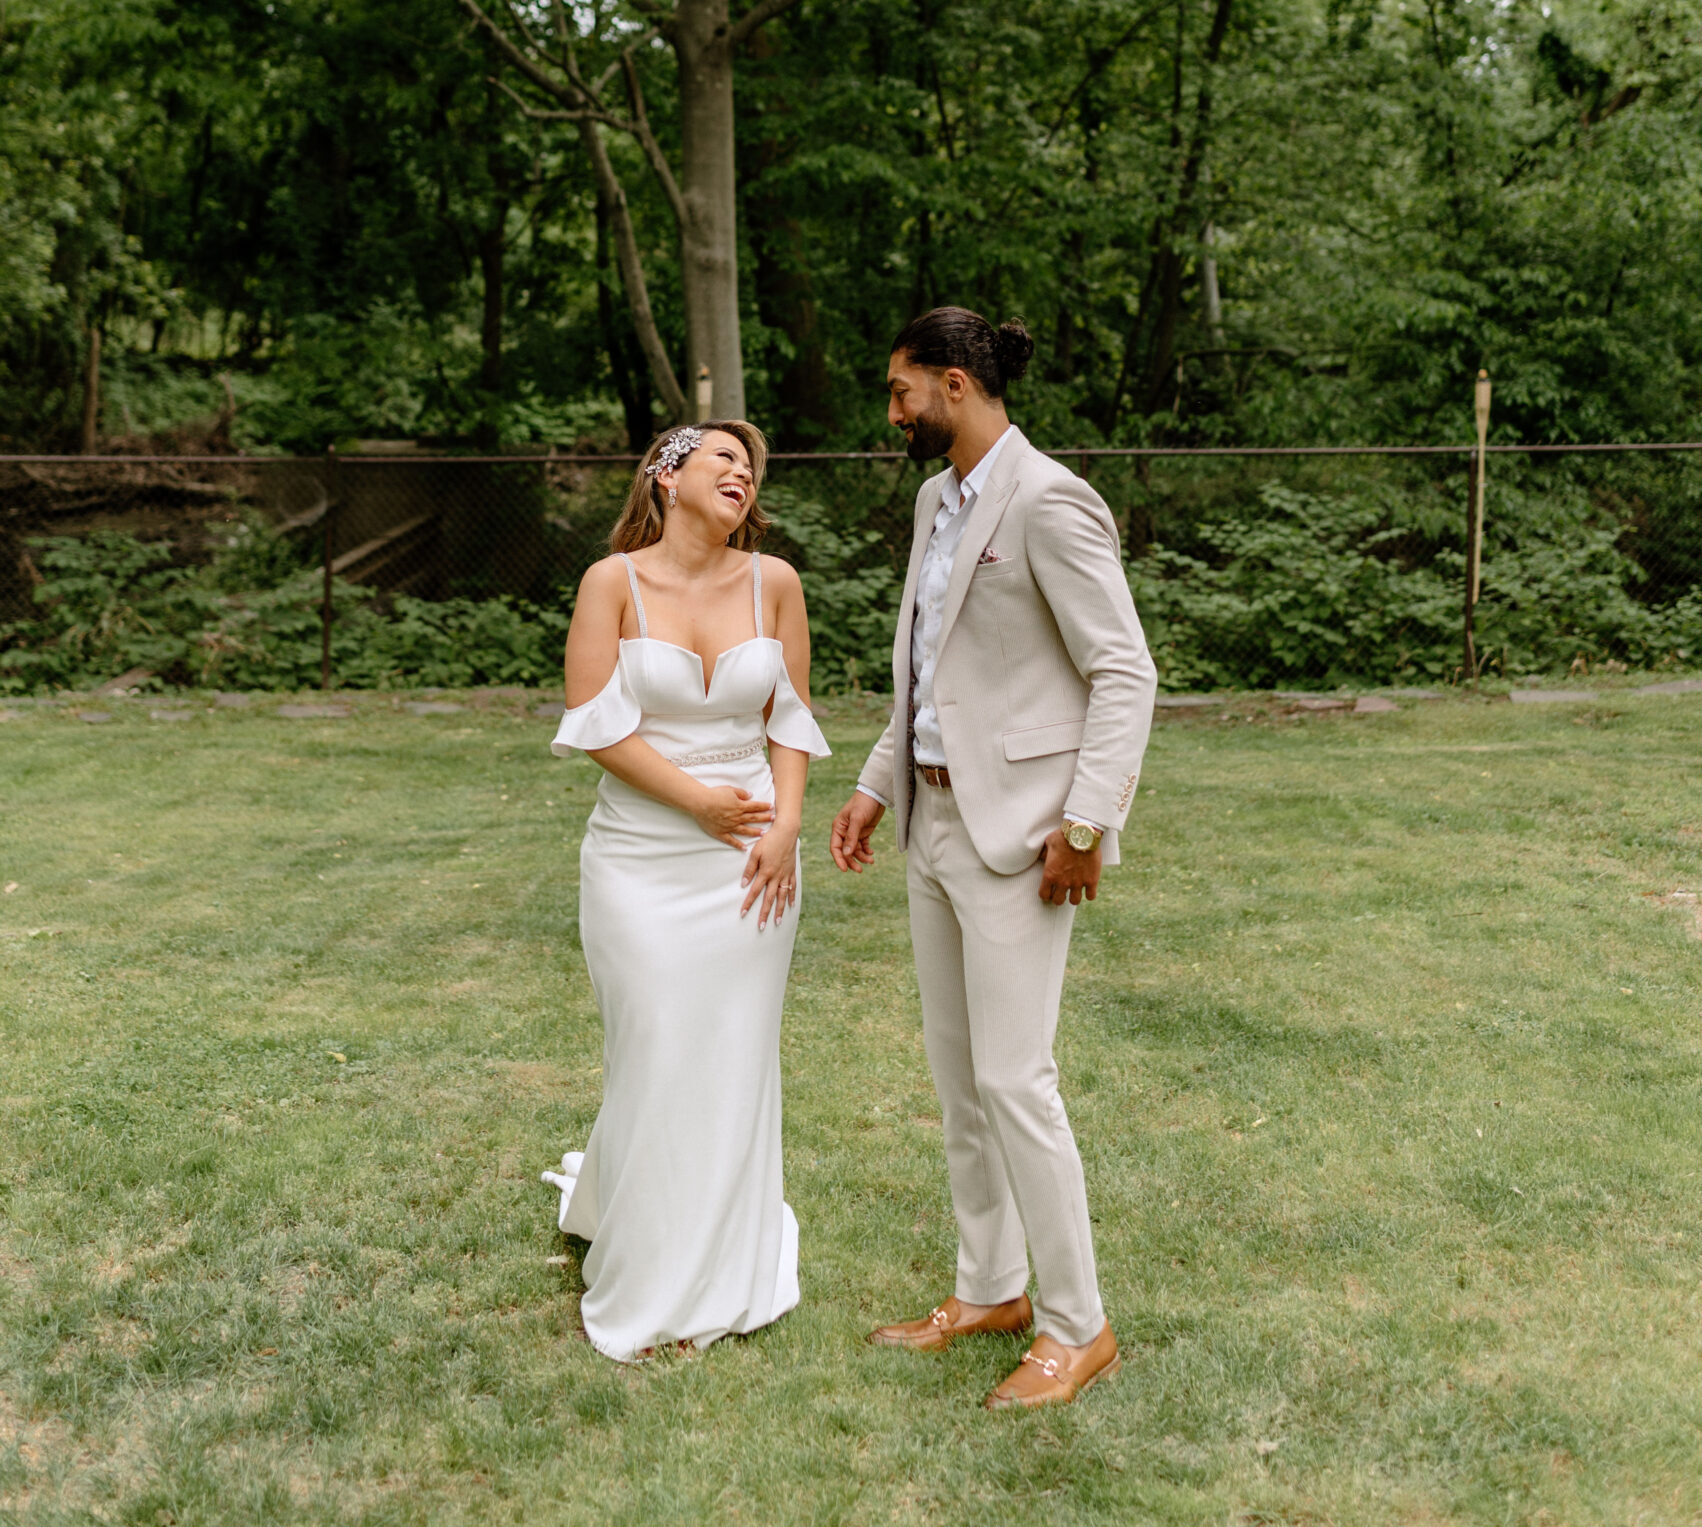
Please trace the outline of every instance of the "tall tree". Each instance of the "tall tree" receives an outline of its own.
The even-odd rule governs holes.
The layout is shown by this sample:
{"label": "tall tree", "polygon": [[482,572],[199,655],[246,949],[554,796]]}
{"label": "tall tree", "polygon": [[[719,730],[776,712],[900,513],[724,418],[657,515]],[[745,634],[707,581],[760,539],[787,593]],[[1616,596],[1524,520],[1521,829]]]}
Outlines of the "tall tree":
{"label": "tall tree", "polygon": [[887,340],[918,305],[953,299],[1030,319],[1047,358],[1020,390],[1024,427],[1047,442],[1432,440],[1469,430],[1469,375],[1490,365],[1501,425],[1526,440],[1685,434],[1702,406],[1702,0],[1549,0],[1547,5],[1421,0],[835,0],[772,13],[746,0],[477,1],[541,84],[456,0],[8,0],[0,9],[0,429],[22,446],[78,443],[91,330],[102,334],[101,432],[218,410],[220,372],[233,373],[247,439],[309,450],[354,433],[615,443],[692,409],[696,367],[711,366],[717,411],[731,405],[743,360],[744,408],[792,444],[863,445],[885,437],[878,385]]}
{"label": "tall tree", "polygon": [[[1118,381],[1111,394],[1105,426],[1108,435],[1114,432],[1127,386],[1135,389],[1145,414],[1160,410],[1175,359],[1177,334],[1183,315],[1183,283],[1188,268],[1204,250],[1202,219],[1198,207],[1213,125],[1213,80],[1228,33],[1234,0],[1213,0],[1210,27],[1197,64],[1198,75],[1191,116],[1184,112],[1187,0],[1176,0],[1168,149],[1169,169],[1173,182],[1153,223],[1149,261],[1126,345]],[[1215,263],[1211,268],[1214,289],[1216,281]]]}
{"label": "tall tree", "polygon": [[[798,0],[760,0],[735,21],[728,0],[630,0],[649,27],[633,40],[615,13],[591,12],[589,36],[563,0],[549,2],[550,33],[541,35],[513,3],[506,6],[510,26],[502,27],[474,0],[460,1],[523,82],[557,103],[554,107],[523,106],[533,119],[576,122],[614,232],[618,261],[634,322],[658,392],[676,419],[708,412],[741,416],[746,406],[739,302],[734,57],[764,23],[790,8]],[[600,134],[604,126],[630,134],[637,141],[676,219],[686,334],[686,386],[675,377],[653,315],[624,188]],[[679,112],[678,172],[661,145],[646,106],[637,55],[656,38],[670,47],[675,57]],[[611,39],[618,45],[617,57],[593,76],[581,60],[589,46],[606,50]],[[626,109],[614,110],[607,95],[617,74],[626,84]]]}

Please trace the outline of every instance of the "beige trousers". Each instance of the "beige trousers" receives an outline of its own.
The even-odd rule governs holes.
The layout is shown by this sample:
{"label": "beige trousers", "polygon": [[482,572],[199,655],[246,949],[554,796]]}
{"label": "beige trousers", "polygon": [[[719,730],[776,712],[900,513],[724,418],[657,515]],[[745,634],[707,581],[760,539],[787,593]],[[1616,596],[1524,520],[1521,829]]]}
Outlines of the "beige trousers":
{"label": "beige trousers", "polygon": [[1031,1251],[1036,1279],[1036,1329],[1070,1346],[1089,1343],[1104,1326],[1082,1167],[1062,1101],[1052,1051],[1074,910],[1039,900],[1040,865],[1014,875],[996,874],[976,854],[952,792],[918,781],[907,855],[911,929],[921,997],[925,1046],[940,1099],[949,1178],[960,1238],[955,1295],[974,1304],[994,1304],[1015,1298],[1026,1289]]}

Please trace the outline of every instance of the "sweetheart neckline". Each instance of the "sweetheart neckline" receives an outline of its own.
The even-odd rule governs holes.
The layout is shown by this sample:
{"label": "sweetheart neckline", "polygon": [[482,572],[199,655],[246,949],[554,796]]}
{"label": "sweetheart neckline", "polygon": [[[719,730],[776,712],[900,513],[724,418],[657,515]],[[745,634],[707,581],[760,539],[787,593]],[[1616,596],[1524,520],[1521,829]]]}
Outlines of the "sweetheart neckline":
{"label": "sweetheart neckline", "polygon": [[707,673],[707,677],[703,681],[703,698],[707,701],[715,678],[720,672],[725,658],[741,648],[760,642],[774,642],[779,645],[779,639],[758,635],[745,639],[726,648],[716,655],[713,668],[705,670],[703,657],[694,649],[662,639],[646,635],[634,638],[619,637],[621,645],[640,642],[652,642],[683,653],[697,660],[701,675]]}

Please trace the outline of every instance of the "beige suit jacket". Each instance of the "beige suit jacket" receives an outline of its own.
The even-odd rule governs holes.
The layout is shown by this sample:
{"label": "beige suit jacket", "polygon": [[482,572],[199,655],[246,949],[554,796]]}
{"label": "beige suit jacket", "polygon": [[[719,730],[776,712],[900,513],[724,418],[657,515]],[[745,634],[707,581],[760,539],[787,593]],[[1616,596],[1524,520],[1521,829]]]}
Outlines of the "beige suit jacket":
{"label": "beige suit jacket", "polygon": [[[1106,827],[1105,863],[1118,863],[1118,838],[1136,789],[1156,696],[1157,676],[1129,590],[1116,527],[1104,502],[1085,481],[1034,448],[1019,432],[1003,448],[982,494],[972,506],[948,585],[934,681],[935,701],[958,807],[978,855],[996,873],[1016,874],[1032,865],[1066,811]],[[918,493],[914,538],[894,649],[894,715],[863,768],[859,782],[893,803],[899,848],[907,847],[914,774],[909,716],[912,629],[921,564],[941,495],[943,474],[936,474]]]}

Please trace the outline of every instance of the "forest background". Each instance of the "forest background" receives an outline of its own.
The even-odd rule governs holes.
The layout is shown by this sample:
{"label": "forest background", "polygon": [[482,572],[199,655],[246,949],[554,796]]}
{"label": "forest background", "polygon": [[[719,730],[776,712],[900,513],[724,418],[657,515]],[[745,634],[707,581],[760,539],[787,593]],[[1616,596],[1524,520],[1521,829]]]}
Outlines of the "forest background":
{"label": "forest background", "polygon": [[[490,5],[460,0],[8,0],[0,9],[0,449],[135,449],[178,441],[295,454],[382,436],[448,449],[632,449],[690,406],[698,366],[715,360],[718,388],[789,449],[891,448],[880,385],[890,336],[915,312],[947,300],[1029,320],[1040,349],[1012,407],[1043,446],[1468,442],[1477,368],[1495,377],[1494,440],[1516,443],[1694,439],[1702,393],[1702,12],[1691,3],[1443,0],[759,0]],[[1457,639],[1464,483],[1453,461],[1129,475],[1105,490],[1129,531],[1132,579],[1171,685],[1445,677]],[[1486,566],[1484,643],[1504,675],[1590,663],[1688,667],[1702,648],[1702,473],[1686,458],[1499,460]],[[76,683],[136,652],[90,635],[153,576],[201,599],[178,633],[177,679],[290,683],[308,668],[250,640],[206,640],[208,609],[257,580],[254,549],[186,559],[112,538],[37,547],[35,613],[0,629],[0,686]],[[839,476],[778,492],[783,547],[814,566],[829,679],[879,675],[906,509]],[[524,677],[542,658],[468,666],[465,678]],[[566,587],[507,590],[559,610]],[[429,674],[400,659],[361,682]]]}

